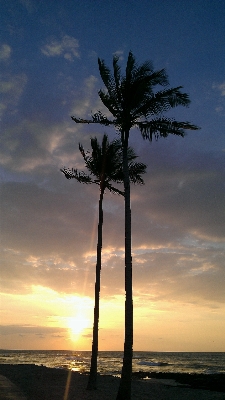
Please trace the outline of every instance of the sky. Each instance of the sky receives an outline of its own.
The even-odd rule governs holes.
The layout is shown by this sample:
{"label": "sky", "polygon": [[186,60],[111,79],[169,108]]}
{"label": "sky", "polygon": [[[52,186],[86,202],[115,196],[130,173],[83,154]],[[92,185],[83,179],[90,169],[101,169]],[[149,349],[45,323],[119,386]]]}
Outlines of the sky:
{"label": "sky", "polygon": [[[144,186],[131,186],[134,319],[134,350],[157,351],[225,351],[225,253],[225,58],[225,0],[160,0],[90,0],[76,1],[12,0],[0,2],[1,33],[0,46],[1,79],[0,88],[1,147],[0,152],[1,187],[0,192],[1,226],[1,286],[0,349],[52,349],[91,350],[93,317],[98,205],[99,190],[97,186],[83,185],[73,180],[67,180],[59,169],[65,167],[83,169],[84,165],[78,147],[81,142],[85,149],[90,149],[90,138],[96,136],[100,141],[105,131],[111,140],[118,135],[112,128],[75,124],[70,116],[88,118],[98,110],[106,112],[98,96],[98,90],[105,88],[99,75],[97,59],[101,57],[111,69],[113,56],[117,54],[123,72],[130,49],[140,64],[151,59],[156,70],[166,68],[171,87],[181,86],[191,99],[189,108],[178,107],[169,114],[178,120],[188,121],[202,128],[197,131],[191,131],[183,138],[170,136],[151,143],[143,140],[139,131],[135,129],[131,131],[130,144],[147,167]],[[122,197],[106,192],[104,202],[103,249],[99,331],[99,350],[123,350],[124,334],[124,201]]]}

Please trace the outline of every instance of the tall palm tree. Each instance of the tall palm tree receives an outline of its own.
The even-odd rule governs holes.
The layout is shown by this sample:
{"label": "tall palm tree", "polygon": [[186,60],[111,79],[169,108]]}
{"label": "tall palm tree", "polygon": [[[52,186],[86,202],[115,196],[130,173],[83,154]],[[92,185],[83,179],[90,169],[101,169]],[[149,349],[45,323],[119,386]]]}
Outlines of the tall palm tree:
{"label": "tall palm tree", "polygon": [[[71,169],[65,168],[61,169],[67,179],[75,178],[78,182],[89,184],[94,183],[98,185],[100,189],[98,230],[97,249],[96,273],[95,292],[94,319],[91,364],[89,378],[87,389],[96,389],[97,381],[97,368],[98,346],[99,305],[100,297],[100,282],[101,264],[102,242],[103,218],[103,199],[105,188],[116,194],[124,195],[124,192],[113,186],[111,182],[118,183],[123,183],[123,154],[120,140],[114,140],[110,143],[106,134],[105,136],[104,134],[101,146],[98,142],[96,138],[92,138],[91,141],[92,153],[85,152],[83,146],[79,145],[80,151],[84,159],[86,167],[90,174],[90,176],[84,172],[79,172],[75,169]],[[137,157],[132,148],[128,147],[128,161],[129,177],[132,183],[144,184],[144,182],[141,176],[146,172],[146,165],[142,163],[138,163],[134,161]]]}
{"label": "tall palm tree", "polygon": [[130,195],[130,182],[128,168],[128,145],[131,128],[135,127],[139,129],[143,138],[152,141],[153,138],[166,137],[170,134],[184,136],[186,130],[195,130],[200,128],[188,122],[181,122],[164,116],[164,113],[178,106],[188,106],[190,102],[188,95],[181,91],[182,86],[170,88],[167,74],[164,68],[155,72],[151,62],[147,61],[140,65],[138,65],[132,52],[129,52],[125,73],[121,75],[118,56],[113,56],[113,73],[106,65],[104,60],[98,59],[99,70],[105,89],[98,92],[103,103],[113,116],[113,119],[109,119],[99,111],[92,116],[92,120],[87,120],[71,117],[77,123],[99,123],[103,125],[114,125],[120,135],[123,149],[123,167],[125,210],[125,305],[125,331],[124,352],[122,372],[119,389],[117,396],[117,400],[130,400],[131,396],[132,359],[133,347],[133,308],[132,285],[132,265],[131,242],[131,218]]}

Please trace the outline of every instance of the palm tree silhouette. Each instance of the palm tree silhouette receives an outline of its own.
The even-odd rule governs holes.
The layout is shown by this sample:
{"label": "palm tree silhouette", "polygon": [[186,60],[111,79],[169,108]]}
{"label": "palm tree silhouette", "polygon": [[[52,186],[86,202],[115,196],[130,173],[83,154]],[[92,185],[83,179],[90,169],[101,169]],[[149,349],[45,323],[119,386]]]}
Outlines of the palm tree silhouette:
{"label": "palm tree silhouette", "polygon": [[[105,189],[107,189],[113,193],[124,195],[124,192],[113,186],[111,182],[118,183],[123,183],[123,154],[120,140],[114,140],[110,143],[107,136],[108,135],[104,134],[101,146],[98,142],[97,138],[91,138],[92,153],[85,152],[83,146],[79,144],[79,149],[84,159],[86,168],[90,172],[90,176],[84,172],[79,172],[75,169],[71,169],[65,168],[61,169],[67,179],[75,178],[79,182],[89,184],[94,183],[98,185],[100,189],[99,206],[98,234],[97,245],[96,277],[95,288],[95,296],[94,315],[92,348],[91,365],[87,389],[91,390],[97,388],[97,368],[98,346],[99,307],[100,297],[100,281],[101,265],[102,243],[103,217],[103,200]],[[144,182],[141,176],[146,172],[146,164],[135,162],[136,156],[132,148],[128,147],[128,163],[129,177],[130,181],[134,183],[143,184]]]}
{"label": "palm tree silhouette", "polygon": [[[164,113],[178,106],[188,106],[190,102],[188,95],[181,91],[182,87],[168,88],[169,84],[168,78],[164,69],[154,71],[151,61],[147,61],[140,65],[138,65],[132,52],[129,52],[128,58],[126,66],[125,75],[121,75],[118,56],[113,56],[113,73],[106,65],[104,60],[98,59],[99,71],[106,90],[100,90],[98,93],[103,103],[113,116],[113,119],[109,119],[99,111],[92,116],[92,120],[88,120],[71,117],[77,123],[99,123],[106,126],[114,125],[120,135],[123,149],[123,166],[125,209],[125,332],[123,364],[120,384],[117,396],[117,400],[131,400],[131,394],[132,359],[133,347],[133,306],[132,283],[131,227],[130,184],[128,166],[128,145],[131,128],[135,127],[140,130],[143,138],[152,141],[153,138],[166,137],[170,134],[177,135],[183,137],[186,130],[196,130],[200,128],[188,122],[181,122],[164,116]],[[158,86],[165,87],[161,90],[157,90]]]}

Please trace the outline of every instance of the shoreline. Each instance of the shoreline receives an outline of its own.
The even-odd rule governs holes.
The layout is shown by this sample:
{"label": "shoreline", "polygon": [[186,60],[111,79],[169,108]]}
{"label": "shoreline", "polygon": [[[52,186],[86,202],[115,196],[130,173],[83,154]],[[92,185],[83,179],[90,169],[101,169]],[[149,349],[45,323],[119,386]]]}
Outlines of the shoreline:
{"label": "shoreline", "polygon": [[[25,396],[27,400],[45,400],[49,399],[60,400],[112,400],[116,398],[120,378],[109,375],[98,375],[98,389],[93,391],[86,390],[88,378],[88,374],[82,374],[64,369],[50,368],[43,366],[37,366],[33,364],[0,364],[0,375],[3,375],[19,388]],[[163,400],[190,400],[198,398],[198,400],[225,399],[225,374],[216,374],[210,375],[198,374],[188,375],[190,374],[174,373],[138,372],[133,374],[132,381],[132,400],[148,400],[152,399]]]}

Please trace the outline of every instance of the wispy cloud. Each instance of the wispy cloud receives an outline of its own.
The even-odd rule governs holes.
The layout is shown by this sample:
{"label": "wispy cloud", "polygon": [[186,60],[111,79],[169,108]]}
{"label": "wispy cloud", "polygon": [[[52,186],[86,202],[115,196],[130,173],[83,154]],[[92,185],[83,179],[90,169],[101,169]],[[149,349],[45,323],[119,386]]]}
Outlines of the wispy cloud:
{"label": "wispy cloud", "polygon": [[117,56],[118,58],[119,56],[120,61],[124,60],[124,51],[122,50],[118,50],[114,52],[113,55]]}
{"label": "wispy cloud", "polygon": [[77,39],[73,37],[68,35],[64,35],[61,39],[51,38],[49,38],[46,44],[41,48],[41,52],[45,55],[49,57],[64,57],[66,60],[73,61],[74,57],[79,58],[80,56],[78,49],[79,49],[79,43]]}
{"label": "wispy cloud", "polygon": [[11,106],[12,108],[11,113],[15,113],[17,104],[22,94],[24,89],[27,82],[27,78],[26,74],[22,73],[16,75],[12,75],[5,73],[0,81],[0,93],[2,101],[0,103],[0,118],[6,110]]}
{"label": "wispy cloud", "polygon": [[213,89],[215,89],[219,91],[221,95],[221,96],[225,96],[225,82],[220,83],[222,84],[213,84]]}
{"label": "wispy cloud", "polygon": [[36,326],[34,325],[0,325],[0,334],[3,335],[15,334],[20,335],[32,334],[34,335],[43,336],[47,334],[56,334],[60,332],[65,332],[66,330],[65,328],[57,327]]}
{"label": "wispy cloud", "polygon": [[12,51],[11,47],[7,44],[3,44],[0,48],[0,61],[5,61],[9,59],[10,59]]}
{"label": "wispy cloud", "polygon": [[216,105],[215,110],[218,115],[223,116],[225,115],[225,105],[224,101],[225,93],[225,81],[221,83],[214,83],[212,86],[213,90],[214,90],[218,93],[219,93],[220,98],[219,96],[217,107]]}

